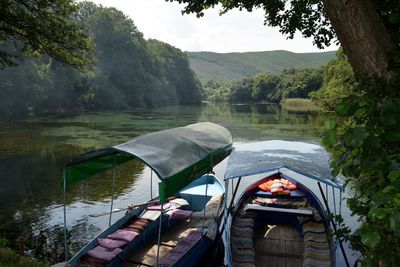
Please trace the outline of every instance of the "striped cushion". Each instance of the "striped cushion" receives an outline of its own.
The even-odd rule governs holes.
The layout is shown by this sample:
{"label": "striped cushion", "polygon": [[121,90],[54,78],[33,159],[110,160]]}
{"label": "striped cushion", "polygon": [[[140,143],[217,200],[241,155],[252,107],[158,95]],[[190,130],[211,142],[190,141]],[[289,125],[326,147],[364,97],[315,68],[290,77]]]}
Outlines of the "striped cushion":
{"label": "striped cushion", "polygon": [[239,227],[254,227],[254,218],[238,217],[240,218],[235,218],[234,222],[233,220],[233,225]]}
{"label": "striped cushion", "polygon": [[303,262],[303,267],[331,267],[331,263],[330,261],[316,260],[318,259],[309,258],[305,258]]}
{"label": "striped cushion", "polygon": [[310,240],[304,243],[304,245],[305,248],[313,248],[323,250],[329,250],[330,248],[330,246],[328,242],[317,242]]}
{"label": "striped cushion", "polygon": [[234,253],[232,255],[233,261],[237,263],[251,263],[255,264],[255,250],[253,249],[247,248],[245,249],[233,248]]}
{"label": "striped cushion", "polygon": [[232,224],[231,230],[232,236],[237,237],[252,237],[254,232],[253,228],[251,227],[240,227],[233,225]]}
{"label": "striped cushion", "polygon": [[305,242],[308,241],[320,242],[320,243],[324,242],[328,242],[327,235],[324,233],[316,233],[308,232],[304,234],[304,240]]}
{"label": "striped cushion", "polygon": [[235,248],[254,248],[253,239],[250,237],[234,237],[230,240],[232,240],[232,247]]}

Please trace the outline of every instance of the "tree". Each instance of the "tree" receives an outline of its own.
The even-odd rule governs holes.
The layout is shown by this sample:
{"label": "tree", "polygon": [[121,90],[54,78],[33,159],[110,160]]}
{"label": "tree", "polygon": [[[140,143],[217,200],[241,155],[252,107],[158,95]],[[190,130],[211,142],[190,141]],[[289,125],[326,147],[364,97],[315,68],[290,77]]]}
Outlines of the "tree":
{"label": "tree", "polygon": [[[306,0],[229,0],[225,1],[211,0],[167,0],[187,4],[182,13],[195,13],[199,16],[204,16],[204,10],[218,4],[222,6],[221,14],[236,8],[251,11],[255,8],[262,8],[265,13],[265,24],[279,27],[281,32],[292,39],[296,31],[300,31],[305,37],[312,37],[316,45],[321,48],[336,40],[336,35],[356,74],[365,75],[376,75],[388,79],[392,77],[394,73],[399,73],[399,63],[391,62],[390,55],[395,55],[399,60],[399,32],[400,20],[399,16],[400,4],[398,0],[385,0],[381,1],[369,0],[316,0],[312,1]],[[389,71],[388,66],[396,64]]]}
{"label": "tree", "polygon": [[[48,56],[33,58],[20,54],[15,60],[18,66],[7,68],[0,72],[0,116],[21,116],[47,112],[64,112],[88,110],[117,110],[135,107],[149,107],[182,104],[199,104],[201,100],[200,84],[189,67],[189,62],[185,53],[176,48],[164,43],[154,40],[145,40],[133,21],[121,12],[113,8],[107,8],[88,2],[83,2],[73,18],[86,35],[96,44],[93,50],[94,64],[86,67],[86,72],[81,72],[72,66],[56,60]],[[11,52],[16,51],[13,42],[0,43],[0,50]]]}
{"label": "tree", "polygon": [[21,52],[27,55],[34,56],[45,54],[58,60],[72,65],[81,68],[90,62],[90,56],[87,52],[91,47],[91,43],[76,22],[72,18],[80,5],[71,0],[0,0],[0,43],[12,41],[14,45],[13,50],[0,50],[0,68],[17,64],[16,58],[21,56]]}
{"label": "tree", "polygon": [[329,62],[324,71],[323,86],[318,90],[310,93],[311,100],[323,109],[327,111],[334,112],[337,105],[345,98],[349,97],[352,93],[355,86],[355,81],[354,74],[346,56],[344,54],[342,49],[339,49],[337,53],[337,58]]}
{"label": "tree", "polygon": [[252,96],[253,101],[257,102],[264,101],[271,101],[271,96],[274,94],[278,87],[281,81],[281,78],[277,75],[272,74],[268,73],[261,73],[253,77],[254,83],[253,87]]}

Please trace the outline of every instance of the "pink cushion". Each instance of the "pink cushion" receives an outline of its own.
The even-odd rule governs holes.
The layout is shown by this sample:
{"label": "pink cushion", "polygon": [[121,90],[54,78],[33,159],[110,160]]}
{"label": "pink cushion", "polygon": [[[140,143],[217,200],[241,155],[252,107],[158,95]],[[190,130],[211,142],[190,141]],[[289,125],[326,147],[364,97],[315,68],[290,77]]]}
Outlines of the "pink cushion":
{"label": "pink cushion", "polygon": [[173,210],[171,214],[169,219],[182,220],[190,218],[191,214],[192,216],[193,211],[189,210],[184,210],[176,209],[174,210]]}
{"label": "pink cushion", "polygon": [[123,229],[118,229],[117,231],[112,234],[109,235],[108,238],[120,240],[124,240],[125,241],[130,242],[138,235],[140,235],[136,232]]}
{"label": "pink cushion", "polygon": [[[152,206],[148,206],[147,209],[150,210],[161,210],[161,205],[150,205]],[[163,210],[167,210],[166,209],[170,208],[171,204],[170,203],[167,203],[163,204]]]}
{"label": "pink cushion", "polygon": [[97,242],[98,244],[99,245],[110,250],[112,250],[116,248],[121,247],[127,244],[128,242],[124,240],[120,240],[105,238],[97,238]]}
{"label": "pink cushion", "polygon": [[114,250],[109,250],[101,246],[97,246],[91,250],[90,250],[86,253],[91,257],[109,262],[110,261],[114,258],[120,253],[122,252],[122,249],[118,248],[112,249]]}

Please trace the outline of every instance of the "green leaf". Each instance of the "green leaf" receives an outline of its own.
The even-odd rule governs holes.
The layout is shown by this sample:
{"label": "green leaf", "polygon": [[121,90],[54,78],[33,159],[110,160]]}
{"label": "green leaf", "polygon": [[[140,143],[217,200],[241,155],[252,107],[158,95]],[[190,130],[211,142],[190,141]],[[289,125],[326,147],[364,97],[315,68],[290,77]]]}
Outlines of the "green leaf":
{"label": "green leaf", "polygon": [[393,182],[399,178],[400,176],[400,171],[398,170],[394,170],[390,172],[388,176],[388,179]]}
{"label": "green leaf", "polygon": [[361,242],[368,247],[375,247],[380,241],[380,236],[378,232],[376,231],[370,231],[372,232],[368,232],[361,235]]}
{"label": "green leaf", "polygon": [[386,100],[382,105],[382,109],[385,114],[390,113],[400,113],[400,106],[398,102],[394,101]]}
{"label": "green leaf", "polygon": [[328,119],[324,120],[324,123],[325,127],[327,130],[331,130],[335,128],[336,127],[336,123],[334,119]]}
{"label": "green leaf", "polygon": [[326,131],[323,137],[323,141],[322,139],[323,144],[329,147],[333,147],[337,142],[337,138],[336,131],[333,129],[331,130]]}
{"label": "green leaf", "polygon": [[400,207],[400,193],[398,193],[393,199],[392,201],[395,206]]}
{"label": "green leaf", "polygon": [[344,141],[346,145],[356,147],[361,146],[366,138],[368,137],[368,132],[362,127],[357,127],[350,129],[345,133],[344,137]]}
{"label": "green leaf", "polygon": [[395,143],[400,142],[400,132],[395,132],[391,131],[393,132],[389,132],[385,134],[385,139],[389,142]]}
{"label": "green leaf", "polygon": [[395,13],[396,14],[391,14],[388,19],[388,20],[390,24],[400,24],[400,15]]}
{"label": "green leaf", "polygon": [[397,232],[398,232],[400,225],[400,214],[399,212],[395,210],[396,211],[391,212],[391,214],[389,218],[389,226],[392,231]]}
{"label": "green leaf", "polygon": [[390,193],[388,192],[396,191],[396,187],[392,185],[388,185],[390,186],[386,186],[383,190],[382,192],[385,194]]}
{"label": "green leaf", "polygon": [[384,208],[380,208],[374,207],[369,211],[368,216],[370,219],[375,221],[377,220],[381,220],[385,217],[386,213],[386,210]]}
{"label": "green leaf", "polygon": [[337,115],[342,116],[347,116],[349,111],[350,111],[351,103],[350,101],[344,101],[342,102],[337,104],[335,110],[337,114]]}
{"label": "green leaf", "polygon": [[393,113],[389,114],[385,114],[381,116],[380,120],[382,124],[382,125],[387,126],[392,126],[396,124],[397,122],[397,115]]}

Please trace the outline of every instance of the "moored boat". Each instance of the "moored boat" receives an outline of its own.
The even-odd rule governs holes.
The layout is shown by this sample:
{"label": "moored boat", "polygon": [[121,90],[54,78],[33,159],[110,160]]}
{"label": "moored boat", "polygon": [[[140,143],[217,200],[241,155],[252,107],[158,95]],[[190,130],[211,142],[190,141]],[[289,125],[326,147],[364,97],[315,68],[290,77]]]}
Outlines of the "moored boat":
{"label": "moored boat", "polygon": [[[336,216],[336,195],[341,193],[342,187],[336,178],[332,176],[328,163],[328,153],[317,145],[298,142],[278,141],[261,142],[244,144],[237,146],[230,156],[225,176],[225,183],[228,190],[229,180],[237,179],[236,186],[231,197],[231,204],[225,208],[225,240],[226,262],[228,266],[324,266],[331,267],[336,265],[336,240],[328,234],[336,231],[336,222],[328,218],[330,210],[326,196],[331,189],[335,208],[334,212]],[[240,183],[246,180],[251,182],[237,198],[236,194]],[[302,182],[310,183],[310,180],[317,183],[319,190],[315,193]],[[321,188],[321,183],[326,185],[326,192]],[[347,265],[348,264],[342,245],[340,244]],[[338,207],[341,205],[341,197],[339,197]],[[320,198],[324,200],[322,205]]]}
{"label": "moored boat", "polygon": [[[146,203],[132,206],[123,217],[118,220],[90,242],[68,261],[71,266],[194,266],[200,262],[208,264],[213,260],[212,253],[204,257],[207,252],[213,251],[216,244],[218,231],[223,209],[222,205],[224,201],[224,187],[212,173],[212,168],[230,154],[232,147],[232,138],[228,130],[216,124],[210,123],[198,123],[183,127],[175,128],[140,136],[122,144],[112,147],[93,151],[84,154],[73,160],[65,167],[63,176],[64,188],[71,184],[109,169],[114,169],[120,164],[132,160],[140,160],[152,170],[159,178],[159,196]],[[110,225],[111,221],[112,206],[110,212]]]}

